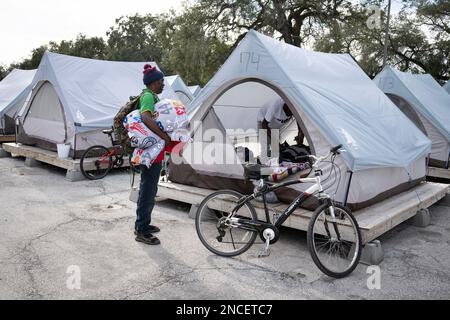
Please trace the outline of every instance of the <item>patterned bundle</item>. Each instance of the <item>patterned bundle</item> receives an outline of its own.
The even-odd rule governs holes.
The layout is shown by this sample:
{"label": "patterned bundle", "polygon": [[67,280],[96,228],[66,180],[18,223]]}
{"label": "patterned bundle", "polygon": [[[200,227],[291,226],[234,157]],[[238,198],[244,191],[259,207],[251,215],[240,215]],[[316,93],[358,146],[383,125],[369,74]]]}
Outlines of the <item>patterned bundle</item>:
{"label": "patterned bundle", "polygon": [[[126,116],[124,120],[124,126],[128,132],[132,146],[136,147],[133,154],[131,162],[136,165],[141,164],[145,165],[149,167],[160,153],[164,150],[165,145],[165,141],[147,127],[143,122],[139,110],[135,110]],[[160,128],[170,136],[172,141],[179,141],[186,142],[190,140],[189,129],[189,123],[184,106],[178,101],[165,99],[155,104],[155,110],[152,116]]]}

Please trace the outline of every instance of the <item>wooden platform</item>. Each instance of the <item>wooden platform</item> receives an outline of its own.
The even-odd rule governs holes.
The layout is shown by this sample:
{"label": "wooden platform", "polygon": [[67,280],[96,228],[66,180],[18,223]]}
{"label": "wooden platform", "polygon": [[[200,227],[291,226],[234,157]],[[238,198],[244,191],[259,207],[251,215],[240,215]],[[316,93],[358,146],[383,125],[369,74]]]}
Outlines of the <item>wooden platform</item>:
{"label": "wooden platform", "polygon": [[[374,205],[355,212],[354,213],[360,227],[364,244],[373,240],[403,222],[416,215],[419,210],[427,208],[439,200],[446,196],[450,185],[429,182],[425,182],[406,192],[399,194]],[[198,205],[208,195],[215,191],[213,190],[199,188],[168,182],[160,182],[158,188],[158,196],[183,202]],[[297,209],[286,221],[283,225],[289,227],[306,231],[307,229],[312,212],[304,209]],[[253,203],[260,219],[265,221],[265,215],[262,203],[254,201]],[[288,205],[283,203],[281,204],[269,205],[270,211],[281,214]],[[222,208],[225,204],[220,204]]]}
{"label": "wooden platform", "polygon": [[1,143],[10,142],[14,142],[15,140],[15,135],[0,135],[0,145]]}
{"label": "wooden platform", "polygon": [[[64,158],[66,159],[59,158],[56,152],[51,151],[36,147],[13,143],[4,143],[2,146],[3,149],[8,152],[13,156],[20,156],[37,161],[46,163],[60,168],[67,169],[67,173],[66,178],[71,181],[77,181],[86,179],[81,173],[80,166],[80,159]],[[129,166],[128,159],[129,158],[125,158],[123,167]],[[87,162],[88,166],[91,163]]]}
{"label": "wooden platform", "polygon": [[441,168],[433,167],[428,167],[427,172],[427,176],[432,177],[445,179],[449,179],[450,181],[450,169]]}

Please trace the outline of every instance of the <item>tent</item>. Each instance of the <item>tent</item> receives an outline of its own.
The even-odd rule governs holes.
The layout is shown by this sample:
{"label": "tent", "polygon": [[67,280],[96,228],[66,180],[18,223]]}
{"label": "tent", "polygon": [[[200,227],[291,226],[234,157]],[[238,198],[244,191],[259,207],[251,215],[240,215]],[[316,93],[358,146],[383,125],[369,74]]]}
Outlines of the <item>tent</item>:
{"label": "tent", "polygon": [[202,88],[198,85],[193,85],[195,86],[190,86],[188,87],[193,96],[194,97],[195,97],[200,93],[201,89]]}
{"label": "tent", "polygon": [[446,93],[450,94],[450,81],[447,81],[445,85],[442,87],[448,92]]}
{"label": "tent", "polygon": [[413,74],[399,71],[389,66],[383,69],[374,79],[375,82],[391,99],[432,141],[432,147],[429,161],[429,165],[434,166],[448,168],[449,163],[450,141],[450,97],[440,85],[428,74]]}
{"label": "tent", "polygon": [[[256,117],[260,107],[266,102],[279,96],[286,102],[306,136],[307,141],[313,153],[319,155],[326,155],[331,147],[342,143],[345,150],[336,160],[342,177],[330,186],[329,192],[338,201],[345,203],[354,209],[366,206],[416,185],[424,178],[426,169],[425,159],[430,149],[431,143],[377,87],[348,54],[332,54],[309,51],[280,42],[251,30],[191,104],[197,110],[190,116],[194,142],[185,144],[181,159],[175,156],[170,166],[169,177],[173,182],[214,189],[231,188],[244,192],[253,191],[253,185],[244,179],[244,165],[235,151],[235,147],[246,143],[256,131]],[[281,190],[277,195],[281,201],[291,201],[310,185],[298,184]],[[330,164],[323,163],[324,178],[332,173]],[[257,150],[248,142],[249,147],[256,156]]]}
{"label": "tent", "polygon": [[184,104],[187,109],[188,110],[189,110],[189,106],[194,97],[189,89],[183,80],[179,75],[172,75],[174,76],[169,76],[165,77],[166,82],[170,85],[175,92],[178,97],[179,100]]}
{"label": "tent", "polygon": [[[34,80],[34,85],[29,102],[24,106],[19,115],[20,123],[17,137],[17,141],[25,144],[36,145],[49,150],[56,150],[56,144],[71,143],[70,155],[78,157],[89,147],[97,144],[110,146],[109,138],[100,131],[112,126],[114,117],[120,108],[133,96],[139,95],[144,87],[142,77],[144,62],[116,62],[88,59],[46,52],[41,61]],[[165,86],[161,97],[176,99],[176,95],[169,86]],[[149,63],[156,66],[154,62]]]}
{"label": "tent", "polygon": [[37,70],[27,70],[13,69],[0,83],[0,134],[11,134],[15,133],[15,126],[14,117],[17,112],[23,105],[31,89],[31,84],[36,71]]}

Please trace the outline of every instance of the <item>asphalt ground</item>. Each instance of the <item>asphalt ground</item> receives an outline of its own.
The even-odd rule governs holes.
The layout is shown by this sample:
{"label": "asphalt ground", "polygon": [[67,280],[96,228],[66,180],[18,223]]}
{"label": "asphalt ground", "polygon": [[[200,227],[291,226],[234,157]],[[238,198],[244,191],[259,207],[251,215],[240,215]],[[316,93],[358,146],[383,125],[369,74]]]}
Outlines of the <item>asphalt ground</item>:
{"label": "asphalt ground", "polygon": [[334,279],[322,274],[312,261],[307,246],[305,232],[282,227],[280,240],[272,246],[270,257],[258,258],[257,254],[263,245],[256,245],[243,255],[233,258],[225,258],[214,255],[204,248],[197,236],[193,220],[188,217],[189,205],[174,201],[159,200],[154,210],[152,223],[162,228],[157,235],[161,241],[160,246],[151,246],[136,242],[133,232],[136,204],[129,201],[130,177],[126,171],[117,171],[98,181],[70,182],[64,179],[66,171],[44,164],[38,167],[25,167],[23,158],[1,158],[0,164],[0,299],[175,299],[180,300],[203,299],[226,300],[249,299],[264,300],[307,299],[450,299],[450,196],[430,208],[432,218],[431,225],[423,229],[404,222],[380,237],[385,256],[378,271],[361,263],[350,276],[343,279]]}

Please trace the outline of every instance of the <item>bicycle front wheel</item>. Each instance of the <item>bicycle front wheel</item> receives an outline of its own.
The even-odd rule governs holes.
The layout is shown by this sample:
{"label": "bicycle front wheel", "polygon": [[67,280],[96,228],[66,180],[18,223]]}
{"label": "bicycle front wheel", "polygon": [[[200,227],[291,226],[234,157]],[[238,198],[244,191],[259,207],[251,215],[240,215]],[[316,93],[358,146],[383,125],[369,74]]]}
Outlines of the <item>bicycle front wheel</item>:
{"label": "bicycle front wheel", "polygon": [[314,213],[309,224],[307,236],[307,240],[309,251],[314,262],[323,273],[335,278],[341,278],[346,276],[354,270],[359,262],[362,248],[362,243],[359,227],[356,220],[348,208],[333,203],[335,218],[333,219],[329,211],[329,206],[323,203]]}
{"label": "bicycle front wheel", "polygon": [[92,180],[102,179],[108,174],[111,169],[113,165],[113,158],[111,154],[110,150],[103,146],[99,145],[88,148],[82,156],[80,162],[80,168],[82,173],[87,179]]}
{"label": "bicycle front wheel", "polygon": [[[218,255],[228,257],[236,256],[248,250],[254,242],[257,236],[257,232],[243,229],[225,223],[225,220],[236,206],[239,200],[243,195],[238,192],[230,190],[224,190],[213,193],[204,199],[197,210],[195,223],[198,236],[205,247],[212,252]],[[257,216],[254,207],[249,203],[247,203],[235,213],[234,217],[251,220],[256,220]]]}

